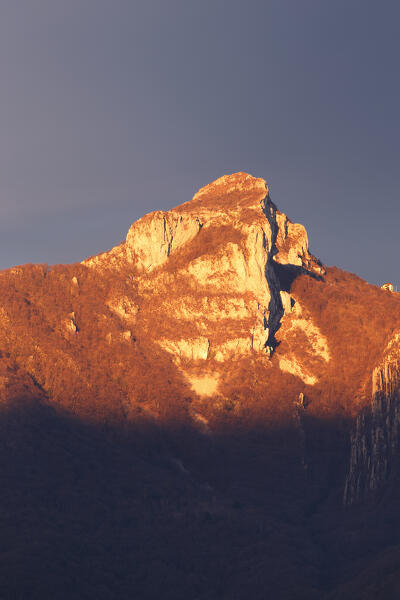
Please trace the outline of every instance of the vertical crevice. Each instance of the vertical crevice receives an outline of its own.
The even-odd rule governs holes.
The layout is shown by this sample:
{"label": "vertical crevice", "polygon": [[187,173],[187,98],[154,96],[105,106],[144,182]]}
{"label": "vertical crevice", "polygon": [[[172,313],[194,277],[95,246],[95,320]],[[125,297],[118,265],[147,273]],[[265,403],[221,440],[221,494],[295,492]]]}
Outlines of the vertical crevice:
{"label": "vertical crevice", "polygon": [[266,348],[270,348],[271,352],[275,350],[277,343],[275,336],[280,326],[284,311],[280,293],[280,286],[278,277],[276,273],[274,257],[278,251],[276,246],[276,242],[279,228],[276,219],[276,207],[273,203],[268,195],[260,202],[263,212],[269,223],[271,231],[271,247],[268,249],[267,240],[265,234],[263,241],[264,247],[268,252],[268,257],[265,270],[265,274],[269,288],[271,297],[268,308],[268,319],[265,318],[264,328],[268,330],[268,338],[265,345]]}
{"label": "vertical crevice", "polygon": [[173,236],[172,231],[170,227],[168,227],[167,221],[165,216],[163,217],[164,227],[164,242],[167,243],[167,255],[169,258],[172,248]]}

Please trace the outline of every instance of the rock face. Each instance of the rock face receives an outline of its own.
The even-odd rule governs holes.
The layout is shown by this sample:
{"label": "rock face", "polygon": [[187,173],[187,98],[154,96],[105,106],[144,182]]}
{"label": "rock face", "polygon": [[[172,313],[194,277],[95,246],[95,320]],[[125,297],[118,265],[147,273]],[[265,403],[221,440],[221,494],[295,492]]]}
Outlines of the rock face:
{"label": "rock face", "polygon": [[149,272],[165,262],[172,252],[190,242],[200,231],[202,224],[198,218],[194,218],[190,215],[183,215],[176,211],[163,212],[158,211],[147,215],[132,225],[127,235],[126,242],[128,260],[133,264],[139,272]]}
{"label": "rock face", "polygon": [[[276,209],[269,196],[266,182],[243,172],[223,177],[201,189],[190,202],[167,212],[158,211],[147,215],[131,226],[124,245],[84,263],[94,269],[109,265],[117,253],[129,263],[138,279],[138,290],[141,301],[140,311],[137,316],[138,322],[150,323],[157,314],[156,340],[159,345],[173,355],[175,361],[188,371],[203,371],[204,376],[210,369],[206,361],[221,363],[257,352],[267,357],[273,352],[276,334],[284,314],[291,312],[291,300],[289,294],[283,290],[276,272],[276,264],[317,274],[323,273],[323,266],[309,253],[307,235],[303,226],[292,222]],[[187,361],[198,361],[190,370]],[[124,300],[113,299],[115,305]],[[212,371],[219,369],[213,365]]]}
{"label": "rock face", "polygon": [[372,496],[378,492],[389,479],[400,447],[400,332],[396,332],[388,344],[381,362],[374,370],[372,374],[372,394],[371,403],[358,415],[354,429],[351,435],[351,447],[349,469],[345,484],[344,499],[344,504],[355,504]]}

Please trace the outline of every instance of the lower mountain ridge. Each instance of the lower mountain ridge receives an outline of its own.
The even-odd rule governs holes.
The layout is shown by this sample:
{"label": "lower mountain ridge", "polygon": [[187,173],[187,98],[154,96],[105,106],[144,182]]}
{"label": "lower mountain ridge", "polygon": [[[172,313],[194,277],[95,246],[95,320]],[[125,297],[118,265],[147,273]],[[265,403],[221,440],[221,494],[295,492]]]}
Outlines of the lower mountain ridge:
{"label": "lower mountain ridge", "polygon": [[2,554],[0,588],[1,598],[192,599],[341,599],[398,598],[400,594],[400,490],[398,461],[400,456],[400,295],[369,284],[355,275],[323,265],[309,250],[306,230],[277,210],[264,180],[242,173],[224,176],[200,190],[192,200],[169,211],[149,213],[130,227],[126,240],[109,251],[70,265],[24,265],[0,272],[0,409]]}

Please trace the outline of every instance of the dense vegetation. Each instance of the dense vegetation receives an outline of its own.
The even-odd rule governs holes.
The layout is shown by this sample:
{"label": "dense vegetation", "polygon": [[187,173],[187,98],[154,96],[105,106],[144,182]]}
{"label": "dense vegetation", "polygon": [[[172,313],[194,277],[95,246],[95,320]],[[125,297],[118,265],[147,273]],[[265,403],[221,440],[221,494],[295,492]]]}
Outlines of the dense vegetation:
{"label": "dense vegetation", "polygon": [[[0,400],[1,487],[0,508],[2,549],[0,596],[4,598],[172,599],[225,600],[278,598],[331,599],[396,597],[399,542],[395,532],[400,524],[395,508],[400,490],[396,478],[377,503],[363,509],[342,507],[343,482],[347,466],[351,418],[369,395],[370,374],[398,323],[400,298],[333,268],[321,281],[304,274],[293,279],[290,292],[329,340],[332,358],[313,388],[279,369],[278,362],[284,339],[268,365],[252,358],[229,364],[223,396],[210,403],[197,399],[170,358],[148,336],[150,321],[131,318],[120,318],[113,307],[114,298],[130,298],[133,307],[138,301],[135,278],[127,271],[112,271],[99,275],[81,265],[62,266],[30,265],[0,273]],[[213,435],[194,425],[190,416],[195,408],[212,423]],[[306,392],[306,408],[298,408],[298,393]],[[361,581],[356,574],[360,568],[369,572]]]}

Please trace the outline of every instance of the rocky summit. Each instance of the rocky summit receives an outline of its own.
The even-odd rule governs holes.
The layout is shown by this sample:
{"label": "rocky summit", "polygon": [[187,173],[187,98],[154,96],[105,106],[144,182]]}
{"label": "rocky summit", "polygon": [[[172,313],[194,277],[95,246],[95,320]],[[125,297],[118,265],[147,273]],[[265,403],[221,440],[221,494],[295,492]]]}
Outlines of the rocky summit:
{"label": "rocky summit", "polygon": [[[285,314],[291,314],[295,301],[282,286],[277,273],[277,266],[284,273],[305,271],[313,276],[325,272],[320,262],[309,253],[307,234],[303,226],[293,223],[277,209],[270,199],[266,182],[243,173],[222,177],[199,191],[191,201],[167,212],[158,211],[147,215],[132,225],[124,243],[108,252],[84,261],[84,265],[102,274],[108,269],[130,268],[135,279],[137,291],[132,305],[132,296],[113,295],[108,301],[108,307],[137,330],[146,331],[154,342],[167,352],[191,385],[195,393],[211,396],[218,391],[227,363],[239,361],[243,357],[269,358],[276,347],[275,335]],[[313,352],[327,361],[329,357],[326,341],[317,327],[296,318],[295,327],[300,327],[310,339]],[[280,368],[295,373],[308,383],[316,382],[316,376],[302,371],[294,356],[281,356]]]}
{"label": "rocky summit", "polygon": [[125,241],[111,250],[70,265],[24,265],[0,272],[0,371],[2,484],[0,494],[3,549],[0,595],[5,598],[162,598],[199,600],[257,598],[320,599],[397,598],[400,592],[399,469],[400,294],[368,284],[357,276],[323,264],[310,252],[306,228],[289,220],[271,200],[266,182],[245,173],[234,173],[203,187],[191,200],[171,210],[150,213],[131,225]]}

